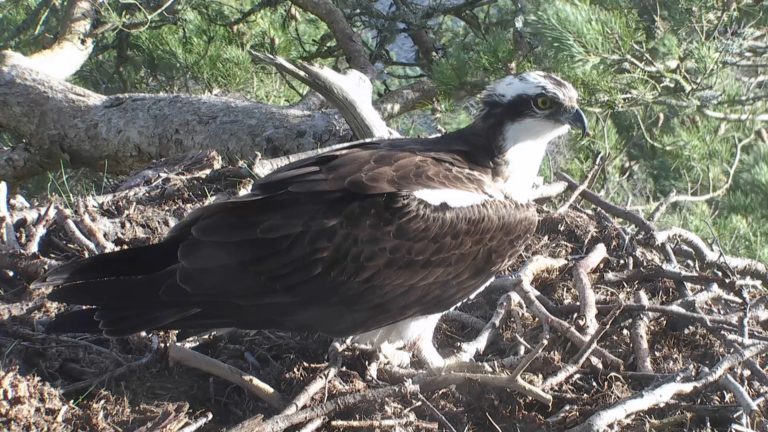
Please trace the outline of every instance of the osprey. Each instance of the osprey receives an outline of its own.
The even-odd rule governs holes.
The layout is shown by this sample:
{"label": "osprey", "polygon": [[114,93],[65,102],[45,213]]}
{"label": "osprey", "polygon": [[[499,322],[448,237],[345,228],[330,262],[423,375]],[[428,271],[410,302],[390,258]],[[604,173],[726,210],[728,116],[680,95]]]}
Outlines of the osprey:
{"label": "osprey", "polygon": [[386,343],[407,345],[432,368],[445,364],[431,341],[439,316],[479,291],[511,263],[534,231],[537,221],[536,211],[527,201],[548,143],[574,126],[587,135],[587,120],[577,105],[577,93],[569,83],[541,71],[506,77],[487,88],[481,99],[482,110],[471,125],[439,137],[392,139],[358,143],[291,163],[258,181],[250,194],[196,209],[170,231],[161,243],[103,254],[61,266],[42,277],[36,285],[55,285],[48,299],[89,307],[60,315],[46,327],[50,332],[102,332],[109,336],[121,336],[152,329],[202,329],[227,327],[318,332],[335,337],[353,336],[354,342],[378,346]]}

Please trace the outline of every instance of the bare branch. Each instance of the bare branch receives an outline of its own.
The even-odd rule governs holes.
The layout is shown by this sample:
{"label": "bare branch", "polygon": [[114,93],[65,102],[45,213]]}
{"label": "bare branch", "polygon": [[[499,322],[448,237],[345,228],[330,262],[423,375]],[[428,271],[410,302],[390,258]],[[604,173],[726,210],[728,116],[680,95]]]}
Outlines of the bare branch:
{"label": "bare branch", "polygon": [[412,430],[431,430],[438,431],[440,426],[436,423],[426,422],[416,419],[382,419],[380,420],[334,420],[329,423],[333,427],[343,429],[350,428],[354,428],[366,430],[378,430],[394,428],[396,430],[404,430],[400,428],[415,428]]}
{"label": "bare branch", "polygon": [[602,260],[607,257],[607,249],[603,243],[598,243],[586,257],[573,267],[573,278],[579,295],[580,303],[580,315],[584,320],[584,334],[591,335],[597,326],[597,322],[596,318],[597,312],[595,301],[595,294],[592,289],[588,274],[596,268]]}
{"label": "bare branch", "polygon": [[[649,318],[649,314],[641,314],[634,319],[630,332],[630,336],[634,352],[636,367],[638,372],[648,373],[652,373],[653,369],[650,360],[650,351],[647,337]],[[649,304],[647,296],[644,291],[640,290],[635,293],[634,298],[635,302],[641,304],[645,305]]]}
{"label": "bare branch", "polygon": [[599,432],[607,429],[616,422],[628,419],[631,415],[668,402],[677,396],[691,393],[700,389],[706,385],[716,382],[731,369],[748,359],[768,352],[768,343],[759,343],[746,348],[743,352],[731,354],[725,357],[711,369],[701,374],[698,379],[686,382],[674,382],[661,385],[651,390],[647,390],[617,403],[611,407],[593,414],[587,421],[576,427],[569,429],[569,432]]}
{"label": "bare branch", "polygon": [[59,208],[56,213],[55,217],[58,224],[62,225],[69,236],[75,243],[83,248],[90,255],[95,255],[100,253],[98,249],[91,240],[84,236],[71,218],[70,212],[64,208]]}
{"label": "bare branch", "polygon": [[390,119],[427,105],[437,97],[437,88],[434,83],[428,80],[420,80],[399,88],[386,94],[374,102],[374,105],[385,119]]}
{"label": "bare branch", "polygon": [[[516,278],[498,279],[496,285],[503,284],[509,290],[514,290],[523,300],[533,315],[565,336],[579,347],[583,347],[589,340],[580,334],[568,323],[550,314],[547,310],[537,299],[537,292],[530,282],[537,273],[547,269],[560,268],[568,261],[538,256],[534,256],[523,267]],[[621,360],[601,348],[595,347],[595,355],[608,363],[613,367],[619,369],[624,365]]]}
{"label": "bare branch", "polygon": [[[631,223],[644,232],[652,232],[657,230],[652,223],[648,221],[638,214],[608,202],[593,192],[588,189],[584,189],[581,193],[584,199],[612,216],[617,217]],[[568,189],[575,190],[579,187],[578,183],[565,173],[559,172],[556,175],[557,178],[568,183]]]}
{"label": "bare branch", "polygon": [[366,402],[378,401],[385,398],[412,394],[419,391],[418,387],[408,383],[344,395],[319,405],[306,408],[293,414],[276,416],[262,422],[261,416],[254,417],[243,422],[228,430],[228,432],[248,432],[252,431],[267,432],[275,432],[282,431],[288,427],[330,414],[335,411]]}
{"label": "bare branch", "polygon": [[293,4],[318,17],[326,24],[333,34],[340,48],[341,48],[350,67],[359,71],[369,78],[375,77],[376,72],[368,57],[368,53],[364,47],[360,36],[350,25],[341,11],[329,0],[291,0]]}
{"label": "bare branch", "polygon": [[168,351],[169,360],[173,362],[177,362],[186,366],[201,370],[205,372],[226,380],[242,387],[266,402],[275,409],[282,409],[286,406],[282,395],[267,384],[248,374],[232,366],[223,363],[217,360],[176,344],[169,344]]}
{"label": "bare branch", "polygon": [[295,413],[310,401],[312,397],[332,379],[341,367],[342,360],[341,353],[344,348],[339,342],[334,342],[329,349],[329,364],[326,370],[318,376],[311,382],[281,411],[279,415],[283,416]]}
{"label": "bare branch", "polygon": [[515,370],[509,375],[498,375],[466,373],[450,373],[429,377],[422,377],[413,381],[418,384],[422,391],[429,392],[454,385],[458,385],[473,382],[485,386],[507,388],[532,398],[542,403],[549,405],[552,401],[552,397],[540,389],[525,382],[520,376],[525,369],[542,351],[546,345],[547,341],[543,340],[535,349],[528,353]]}
{"label": "bare branch", "polygon": [[758,406],[749,395],[747,390],[740,384],[729,374],[726,373],[719,381],[719,384],[725,389],[732,393],[734,397],[741,407],[747,416],[758,410]]}
{"label": "bare branch", "polygon": [[89,35],[90,30],[95,12],[93,0],[71,0],[67,3],[58,39],[50,48],[39,51],[27,57],[17,54],[14,59],[25,66],[46,74],[57,79],[63,80],[76,73],[89,57],[93,46],[93,42]]}
{"label": "bare branch", "polygon": [[667,230],[655,233],[656,242],[660,244],[672,240],[680,241],[684,243],[693,250],[699,260],[708,266],[723,264],[737,272],[746,274],[760,280],[765,284],[768,284],[768,267],[764,264],[752,259],[728,256],[721,252],[715,251],[708,247],[702,239],[692,232],[679,228],[672,228]]}
{"label": "bare branch", "polygon": [[358,139],[377,138],[399,136],[396,132],[388,128],[386,124],[374,108],[371,102],[373,89],[369,79],[354,69],[350,70],[344,75],[338,73],[327,67],[311,65],[300,61],[292,62],[278,56],[252,52],[254,59],[269,64],[299,80],[322,95],[334,106],[339,110],[354,132]]}
{"label": "bare branch", "polygon": [[13,219],[8,208],[8,187],[6,181],[0,181],[0,247],[7,250],[20,250],[21,248],[16,235],[13,224]]}
{"label": "bare branch", "polygon": [[571,205],[587,187],[588,187],[604,164],[602,154],[598,154],[595,159],[593,166],[582,183],[574,189],[571,196],[557,209],[555,213],[562,213],[569,209]]}
{"label": "bare branch", "polygon": [[597,345],[597,343],[602,336],[608,329],[613,321],[621,310],[621,305],[617,306],[595,330],[588,341],[570,361],[557,373],[549,377],[542,383],[541,388],[546,390],[558,385],[565,381],[578,371],[581,366],[589,357],[591,353]]}

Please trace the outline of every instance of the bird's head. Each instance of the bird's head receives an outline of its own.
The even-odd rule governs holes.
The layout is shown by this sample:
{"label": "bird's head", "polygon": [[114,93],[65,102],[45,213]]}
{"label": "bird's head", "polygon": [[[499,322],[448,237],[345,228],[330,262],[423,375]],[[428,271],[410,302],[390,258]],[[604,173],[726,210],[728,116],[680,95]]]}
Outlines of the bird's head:
{"label": "bird's head", "polygon": [[533,143],[544,146],[555,137],[562,135],[571,127],[579,128],[584,138],[588,133],[588,124],[585,116],[577,104],[578,94],[571,84],[549,73],[534,71],[506,77],[494,83],[487,88],[482,97],[482,110],[477,120],[478,126],[498,130],[500,134],[498,154],[506,153],[511,147],[522,144]]}

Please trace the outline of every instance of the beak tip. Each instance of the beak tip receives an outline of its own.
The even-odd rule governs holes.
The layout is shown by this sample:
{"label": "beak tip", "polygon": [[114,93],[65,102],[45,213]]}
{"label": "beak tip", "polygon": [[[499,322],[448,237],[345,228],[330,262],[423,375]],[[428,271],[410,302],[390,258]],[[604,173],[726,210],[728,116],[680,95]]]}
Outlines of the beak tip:
{"label": "beak tip", "polygon": [[585,115],[581,109],[577,108],[571,113],[569,120],[569,124],[574,127],[578,127],[581,131],[581,139],[583,139],[591,136],[589,131],[588,122]]}

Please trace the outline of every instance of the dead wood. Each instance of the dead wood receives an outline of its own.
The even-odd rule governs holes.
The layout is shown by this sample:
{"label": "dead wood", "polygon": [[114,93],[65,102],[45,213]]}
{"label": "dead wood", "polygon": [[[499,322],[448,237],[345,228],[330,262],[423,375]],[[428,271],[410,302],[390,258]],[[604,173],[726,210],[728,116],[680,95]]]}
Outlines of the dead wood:
{"label": "dead wood", "polygon": [[254,160],[258,154],[271,157],[304,151],[349,140],[351,136],[334,111],[304,111],[215,96],[144,94],[131,94],[104,96],[62,81],[58,81],[18,63],[6,52],[0,58],[0,127],[26,140],[1,153],[0,178],[17,181],[45,171],[58,169],[60,159],[68,160],[72,167],[83,167],[103,171],[106,162],[111,173],[127,173],[142,168],[153,160],[205,150],[215,150],[230,160]]}
{"label": "dead wood", "polygon": [[[648,327],[650,319],[648,314],[641,313],[634,319],[631,330],[631,338],[637,371],[642,372],[652,373],[653,369],[650,358],[650,352],[648,340]],[[636,292],[634,295],[635,302],[644,305],[648,305],[649,301],[645,292],[641,290]]]}
{"label": "dead wood", "polygon": [[580,314],[584,321],[583,326],[587,335],[591,335],[597,327],[597,322],[596,318],[597,314],[595,295],[588,274],[598,266],[601,261],[607,257],[607,251],[604,243],[599,243],[588,255],[573,267],[573,278],[579,295],[580,303]]}
{"label": "dead wood", "polygon": [[246,389],[276,409],[283,409],[286,405],[283,397],[269,385],[254,377],[234,367],[225,364],[219,361],[191,350],[172,343],[168,347],[168,360],[190,367],[202,370],[238,385]]}

